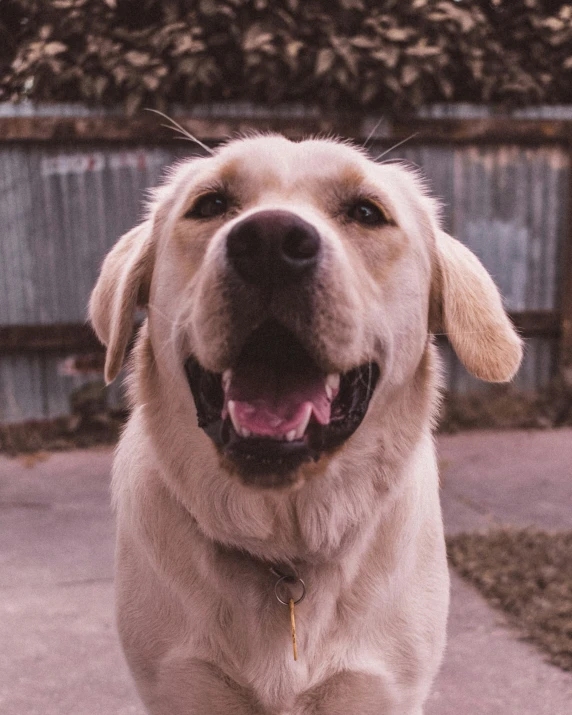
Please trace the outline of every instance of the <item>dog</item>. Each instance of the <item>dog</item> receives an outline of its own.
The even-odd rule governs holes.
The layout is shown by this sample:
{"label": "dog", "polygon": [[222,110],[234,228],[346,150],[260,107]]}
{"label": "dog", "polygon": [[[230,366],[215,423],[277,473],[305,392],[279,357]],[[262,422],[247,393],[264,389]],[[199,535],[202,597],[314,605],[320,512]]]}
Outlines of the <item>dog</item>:
{"label": "dog", "polygon": [[343,141],[313,138],[295,143],[279,135],[258,135],[231,141],[207,156],[181,162],[155,192],[145,221],[122,237],[106,258],[90,301],[90,317],[97,335],[106,346],[105,379],[110,383],[122,368],[137,307],[147,309],[131,358],[129,389],[132,411],[115,456],[112,488],[117,520],[116,583],[118,628],[126,658],[148,712],[157,715],[420,715],[444,651],[449,585],[432,429],[439,402],[440,370],[433,334],[445,332],[461,361],[474,376],[491,382],[509,381],[518,369],[523,350],[492,280],[475,255],[440,229],[439,207],[415,172],[397,163],[375,164],[361,149]]}

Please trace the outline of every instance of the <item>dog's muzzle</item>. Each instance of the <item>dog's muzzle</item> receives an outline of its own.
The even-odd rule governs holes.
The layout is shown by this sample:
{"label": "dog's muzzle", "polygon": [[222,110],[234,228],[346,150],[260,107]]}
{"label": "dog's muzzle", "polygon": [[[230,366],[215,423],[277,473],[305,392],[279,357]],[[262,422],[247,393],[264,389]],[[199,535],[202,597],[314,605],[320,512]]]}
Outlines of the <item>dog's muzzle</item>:
{"label": "dog's muzzle", "polygon": [[278,323],[269,320],[251,334],[234,365],[222,374],[208,372],[191,356],[184,365],[197,410],[198,424],[208,434],[222,454],[233,462],[245,483],[269,487],[284,486],[294,482],[296,469],[306,461],[317,461],[322,455],[339,447],[355,432],[365,416],[380,373],[377,363],[369,362],[345,373],[325,374],[296,338]]}
{"label": "dog's muzzle", "polygon": [[[364,418],[379,375],[378,365],[369,362],[343,374],[325,372],[296,337],[278,320],[269,317],[247,337],[237,357],[221,375],[206,371],[192,356],[186,361],[185,369],[196,406],[199,424],[211,438],[224,456],[233,462],[244,481],[261,486],[281,486],[295,481],[297,468],[306,461],[319,459],[322,454],[337,448],[352,435]],[[226,258],[232,280],[242,286],[243,294],[232,308],[240,313],[245,294],[264,311],[277,299],[284,306],[294,292],[299,305],[310,307],[313,282],[323,254],[322,240],[316,228],[293,212],[263,209],[236,223],[226,236]]]}

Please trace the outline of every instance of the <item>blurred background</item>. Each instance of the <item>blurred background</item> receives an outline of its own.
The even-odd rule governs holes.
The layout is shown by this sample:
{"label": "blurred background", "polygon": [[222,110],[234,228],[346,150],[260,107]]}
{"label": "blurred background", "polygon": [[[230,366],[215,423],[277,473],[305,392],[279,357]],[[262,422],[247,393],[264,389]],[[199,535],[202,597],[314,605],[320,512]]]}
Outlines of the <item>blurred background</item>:
{"label": "blurred background", "polygon": [[[443,200],[444,227],[478,255],[500,288],[508,311],[527,344],[523,365],[511,386],[489,386],[470,378],[441,337],[447,392],[440,423],[439,441],[445,521],[452,566],[507,615],[503,624],[478,593],[455,575],[448,656],[427,709],[428,715],[570,715],[572,707],[572,597],[572,77],[572,4],[557,0],[0,0],[0,514],[1,554],[0,617],[0,710],[7,715],[91,715],[95,712],[142,715],[114,635],[112,583],[113,524],[107,501],[112,449],[127,413],[121,380],[106,388],[103,382],[103,350],[86,321],[88,299],[106,252],[142,215],[147,190],[160,182],[164,169],[178,159],[203,152],[152,109],[163,112],[210,147],[250,130],[277,131],[295,139],[312,134],[347,137],[382,161],[402,160],[422,171],[433,194]],[[541,647],[530,651],[523,636]]]}

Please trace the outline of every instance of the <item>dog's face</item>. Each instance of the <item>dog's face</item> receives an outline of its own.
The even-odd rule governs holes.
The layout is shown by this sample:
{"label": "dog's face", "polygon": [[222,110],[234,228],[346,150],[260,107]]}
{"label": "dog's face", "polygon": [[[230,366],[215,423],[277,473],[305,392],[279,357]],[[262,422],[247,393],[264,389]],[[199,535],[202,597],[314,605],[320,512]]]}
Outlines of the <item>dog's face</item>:
{"label": "dog's face", "polygon": [[293,143],[278,136],[231,144],[213,159],[195,163],[175,215],[164,260],[157,261],[151,304],[181,327],[182,359],[197,409],[200,424],[245,479],[261,484],[289,483],[299,465],[338,448],[356,430],[365,415],[378,380],[402,380],[415,369],[426,343],[430,272],[430,246],[423,241],[422,212],[413,205],[404,213],[392,199],[388,181],[380,180],[379,168],[345,145],[316,141]]}
{"label": "dog's face", "polygon": [[246,483],[274,487],[296,483],[306,463],[331,460],[361,426],[373,401],[378,405],[377,420],[384,401],[412,379],[427,349],[429,332],[436,327],[447,331],[460,357],[471,371],[486,380],[509,380],[520,362],[520,343],[507,320],[494,284],[470,252],[438,229],[435,207],[411,172],[397,165],[378,165],[347,144],[317,139],[294,143],[278,135],[233,141],[210,157],[190,161],[178,167],[158,193],[149,219],[124,237],[108,257],[91,301],[91,316],[98,334],[108,346],[106,377],[113,380],[121,364],[136,303],[149,306],[149,338],[155,366],[170,394],[153,394],[155,401],[175,400],[179,419],[189,419],[189,434],[196,427],[189,413],[193,400],[199,425],[216,447],[223,467]]}

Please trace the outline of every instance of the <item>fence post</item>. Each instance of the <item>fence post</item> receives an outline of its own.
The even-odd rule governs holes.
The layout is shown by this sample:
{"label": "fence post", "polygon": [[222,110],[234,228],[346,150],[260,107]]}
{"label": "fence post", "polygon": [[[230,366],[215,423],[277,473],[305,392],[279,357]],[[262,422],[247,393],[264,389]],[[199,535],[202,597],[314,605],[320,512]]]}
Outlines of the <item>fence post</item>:
{"label": "fence post", "polygon": [[561,316],[561,339],[559,353],[560,373],[566,386],[572,388],[572,122],[568,126],[568,155],[569,159],[568,172],[568,204],[566,208],[566,214],[567,220],[565,240],[562,253],[561,294],[560,312]]}

